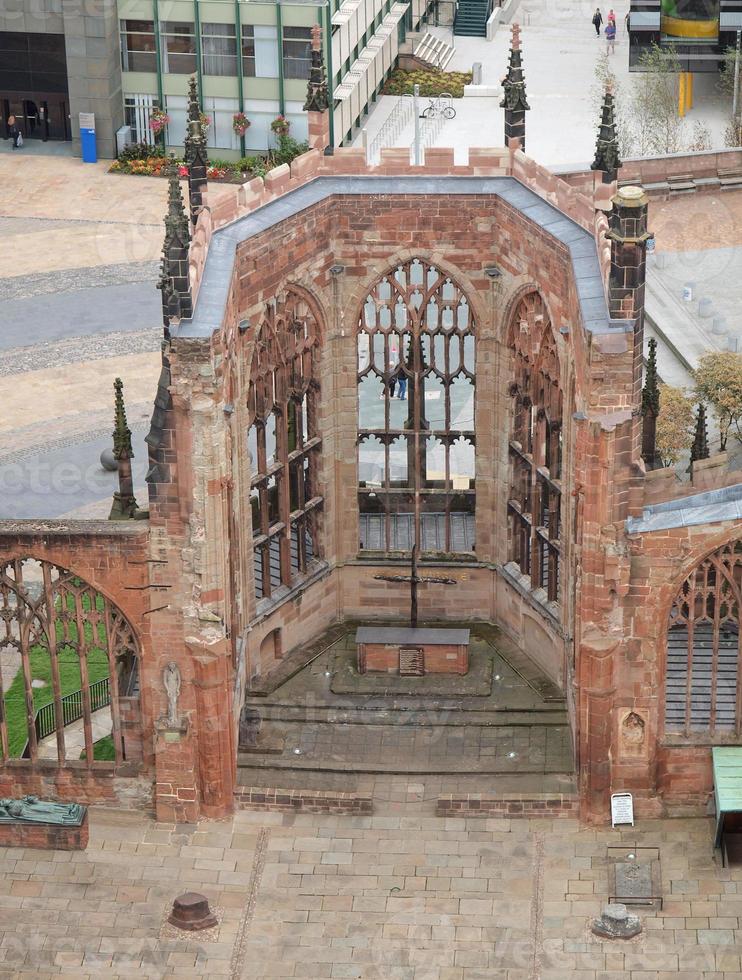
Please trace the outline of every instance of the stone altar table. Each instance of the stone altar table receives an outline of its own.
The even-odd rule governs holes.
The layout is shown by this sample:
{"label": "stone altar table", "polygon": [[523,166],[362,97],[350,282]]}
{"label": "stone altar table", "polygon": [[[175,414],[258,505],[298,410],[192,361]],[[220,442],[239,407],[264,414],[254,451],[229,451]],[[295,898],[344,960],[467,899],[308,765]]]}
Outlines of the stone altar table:
{"label": "stone altar table", "polygon": [[368,671],[398,674],[402,676],[422,676],[432,673],[456,673],[462,675],[468,673],[470,630],[458,629],[388,626],[368,626],[357,628],[356,641],[358,657],[358,672],[362,674]]}

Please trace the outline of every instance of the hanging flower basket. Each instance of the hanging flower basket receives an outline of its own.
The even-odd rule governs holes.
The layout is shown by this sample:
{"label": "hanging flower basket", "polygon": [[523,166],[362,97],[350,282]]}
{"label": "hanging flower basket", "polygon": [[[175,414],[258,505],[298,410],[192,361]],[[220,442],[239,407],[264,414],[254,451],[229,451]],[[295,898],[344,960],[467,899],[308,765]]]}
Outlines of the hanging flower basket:
{"label": "hanging flower basket", "polygon": [[282,115],[278,115],[271,123],[270,127],[272,132],[277,136],[286,136],[289,134],[290,122]]}
{"label": "hanging flower basket", "polygon": [[160,135],[165,129],[170,122],[170,118],[166,111],[156,106],[151,113],[149,123],[149,127],[153,134],[156,136]]}
{"label": "hanging flower basket", "polygon": [[233,130],[238,137],[243,138],[251,124],[244,112],[238,112],[233,115],[233,122],[232,124]]}
{"label": "hanging flower basket", "polygon": [[211,124],[211,118],[205,112],[200,112],[200,124],[204,139],[208,138],[208,134]]}

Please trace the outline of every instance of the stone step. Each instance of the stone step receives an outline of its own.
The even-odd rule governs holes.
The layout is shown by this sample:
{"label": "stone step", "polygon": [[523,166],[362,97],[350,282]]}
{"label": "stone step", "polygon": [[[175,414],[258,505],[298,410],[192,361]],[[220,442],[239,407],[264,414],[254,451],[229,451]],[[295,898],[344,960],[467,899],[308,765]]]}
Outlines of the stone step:
{"label": "stone step", "polygon": [[488,706],[479,707],[457,704],[410,704],[400,705],[397,701],[359,706],[328,705],[263,701],[250,701],[248,705],[258,711],[263,723],[305,723],[309,720],[316,724],[350,724],[430,727],[435,726],[515,727],[564,726],[569,724],[567,711],[550,705],[540,709],[514,709],[505,707],[494,711]]}
{"label": "stone step", "polygon": [[261,728],[261,735],[273,741],[283,738],[283,750],[280,754],[262,754],[256,750],[238,754],[238,766],[247,769],[272,768],[295,771],[413,774],[508,773],[571,773],[573,769],[570,729],[568,725],[487,727],[463,725],[445,727],[435,725],[403,726],[336,723],[331,725],[313,722],[280,725],[269,723]]}
{"label": "stone step", "polygon": [[530,773],[496,774],[484,782],[479,774],[459,774],[454,777],[437,775],[422,777],[416,776],[412,783],[406,775],[362,774],[351,772],[322,772],[264,767],[259,769],[251,769],[240,767],[237,774],[238,787],[344,793],[365,793],[373,796],[376,801],[396,799],[401,802],[412,797],[427,801],[433,806],[437,805],[439,797],[448,794],[455,795],[485,793],[507,800],[559,795],[576,795],[577,787],[575,774],[565,773],[534,774]]}

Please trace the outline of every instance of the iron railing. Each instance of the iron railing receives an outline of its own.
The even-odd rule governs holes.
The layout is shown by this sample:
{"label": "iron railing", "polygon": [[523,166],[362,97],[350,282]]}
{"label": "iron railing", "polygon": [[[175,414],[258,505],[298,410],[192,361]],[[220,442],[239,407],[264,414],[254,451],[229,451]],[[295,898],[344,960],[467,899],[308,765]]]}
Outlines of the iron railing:
{"label": "iron railing", "polygon": [[[55,702],[51,701],[43,706],[35,713],[34,722],[37,744],[55,732],[57,728]],[[84,717],[83,693],[81,689],[61,697],[63,723],[65,727]],[[104,677],[89,686],[91,714],[109,705],[111,700],[109,677]],[[27,742],[21,757],[28,758],[30,754],[29,743]]]}

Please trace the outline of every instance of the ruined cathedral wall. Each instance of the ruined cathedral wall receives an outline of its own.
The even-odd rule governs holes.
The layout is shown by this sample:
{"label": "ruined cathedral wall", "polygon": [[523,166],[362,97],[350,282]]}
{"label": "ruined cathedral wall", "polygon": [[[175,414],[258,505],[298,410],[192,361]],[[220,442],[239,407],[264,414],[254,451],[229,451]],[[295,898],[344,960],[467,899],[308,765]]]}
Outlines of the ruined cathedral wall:
{"label": "ruined cathedral wall", "polygon": [[[61,569],[73,572],[115,604],[132,626],[138,645],[140,677],[144,678],[152,660],[151,624],[146,614],[151,598],[148,592],[148,526],[146,522],[122,522],[29,520],[0,522],[0,566],[17,558],[47,561]],[[141,683],[139,711],[128,716],[132,727],[126,734],[130,745],[139,747],[138,757],[115,769],[113,763],[69,760],[60,768],[56,756],[49,760],[8,760],[0,763],[0,797],[18,797],[29,794],[47,798],[89,803],[106,803],[119,806],[147,806],[151,800],[153,763],[151,733],[154,709],[147,684]],[[7,671],[3,681],[8,684]]]}
{"label": "ruined cathedral wall", "polygon": [[[674,528],[629,536],[630,576],[628,592],[624,600],[624,638],[615,669],[615,691],[612,708],[613,726],[611,750],[613,791],[631,790],[640,799],[640,812],[657,813],[662,799],[662,812],[675,815],[687,812],[704,814],[712,789],[711,745],[724,743],[724,735],[674,733],[665,729],[666,664],[669,617],[673,602],[685,579],[700,561],[720,546],[742,539],[742,521]],[[626,722],[631,711],[640,721]]]}
{"label": "ruined cathedral wall", "polygon": [[[235,748],[236,714],[233,686],[235,647],[232,627],[235,600],[232,567],[235,544],[230,533],[231,486],[231,450],[224,359],[219,347],[210,341],[174,337],[168,348],[170,401],[162,421],[161,449],[155,491],[151,496],[150,562],[154,609],[150,622],[154,637],[153,664],[147,680],[156,702],[155,724],[152,734],[157,759],[156,788],[158,818],[190,821],[199,813],[217,817],[229,808]],[[174,733],[166,730],[167,701],[163,680],[164,670],[174,662],[181,678],[177,710],[182,728]]]}
{"label": "ruined cathedral wall", "polygon": [[[458,565],[445,564],[446,573],[461,581],[461,588],[421,592],[421,615],[441,619],[501,620],[508,631],[539,650],[544,670],[562,685],[565,653],[572,616],[571,564],[573,560],[572,460],[575,452],[574,410],[588,402],[590,344],[582,326],[570,261],[566,249],[500,199],[480,196],[337,196],[302,212],[239,245],[229,304],[221,332],[212,341],[220,359],[221,398],[229,411],[232,542],[236,633],[247,638],[248,673],[264,673],[295,646],[342,618],[400,619],[407,615],[408,597],[392,584],[374,581],[380,563],[359,554],[357,487],[357,323],[364,299],[376,280],[415,256],[438,265],[464,289],[476,318],[476,383],[477,481],[476,553]],[[248,464],[245,444],[248,416],[246,402],[257,327],[267,305],[289,285],[304,290],[315,303],[322,325],[320,424],[322,437],[321,484],[324,506],[321,518],[322,568],[279,604],[257,614],[254,597]],[[509,558],[506,511],[509,486],[508,438],[511,408],[507,319],[518,296],[539,289],[552,319],[561,368],[565,421],[565,460],[563,482],[566,553],[564,619],[555,622],[531,596],[499,571]],[[502,273],[495,285],[483,270],[494,264]]]}

